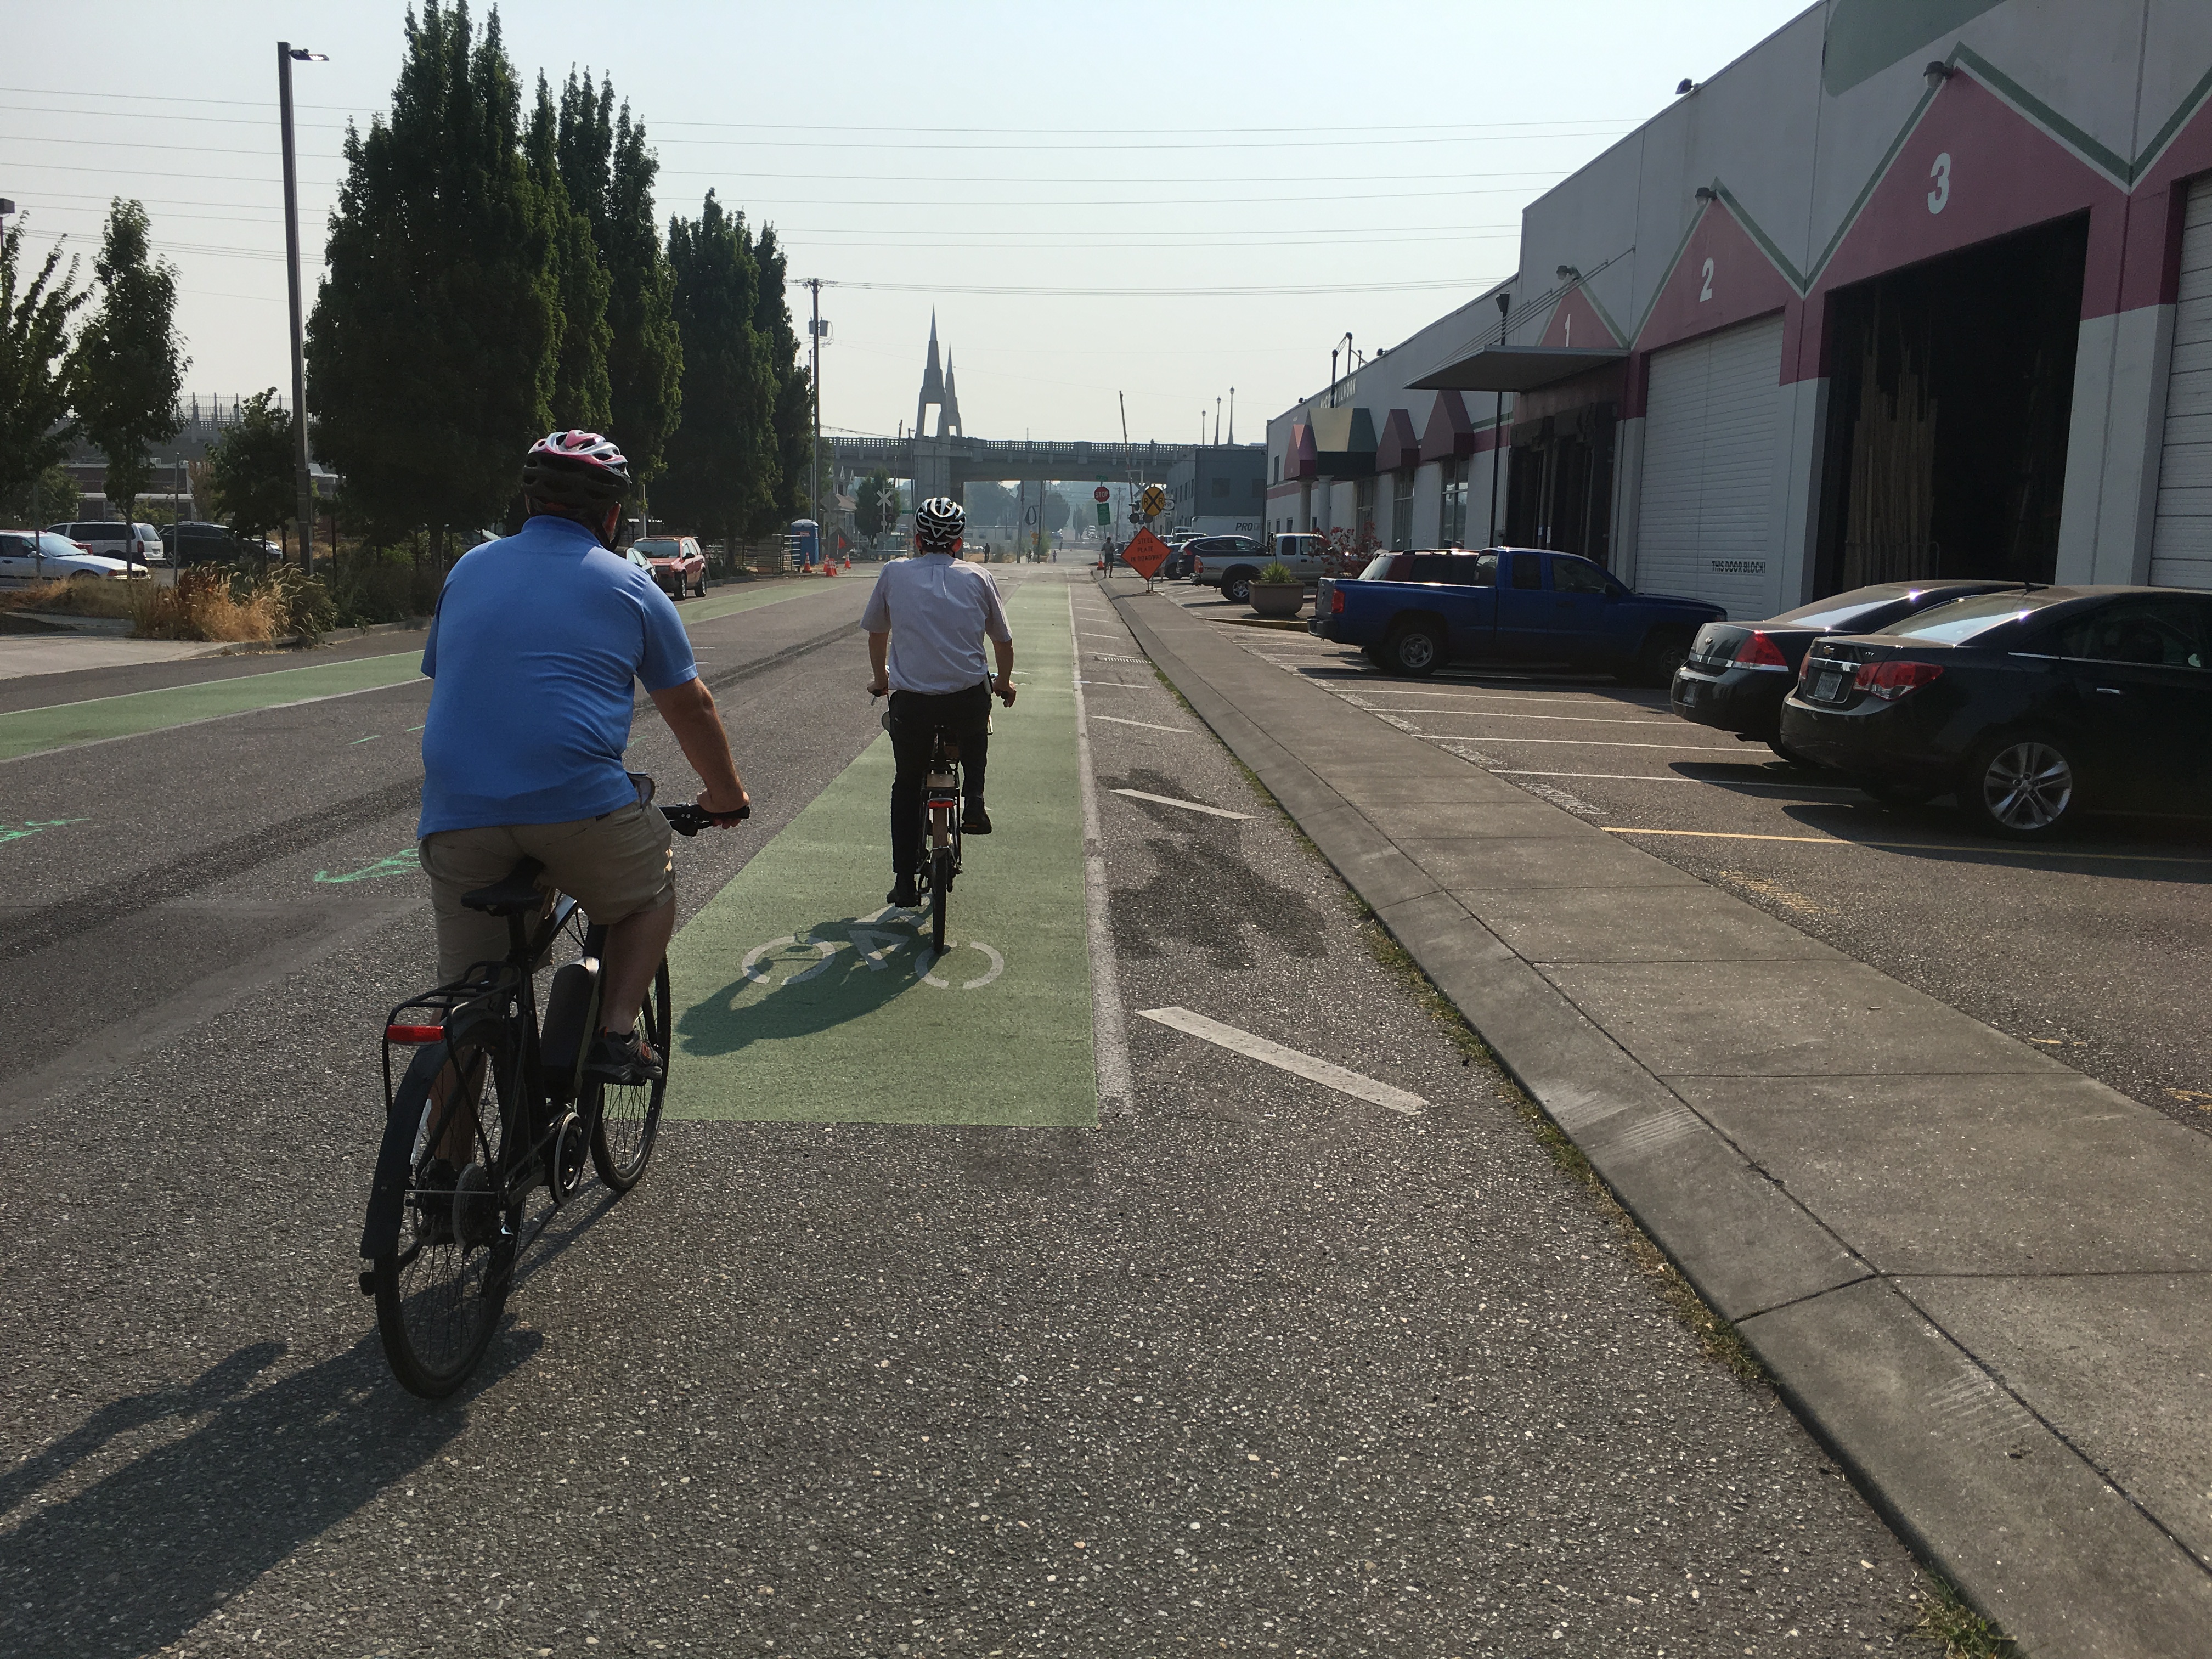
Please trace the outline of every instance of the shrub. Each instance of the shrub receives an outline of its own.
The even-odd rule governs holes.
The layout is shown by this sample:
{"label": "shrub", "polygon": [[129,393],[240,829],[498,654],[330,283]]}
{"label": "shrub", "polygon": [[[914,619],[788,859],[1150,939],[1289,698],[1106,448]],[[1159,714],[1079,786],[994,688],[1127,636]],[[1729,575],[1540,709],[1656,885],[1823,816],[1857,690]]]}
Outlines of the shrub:
{"label": "shrub", "polygon": [[174,586],[155,590],[144,603],[133,631],[135,637],[219,641],[262,641],[298,635],[314,637],[332,625],[333,611],[329,592],[319,580],[305,576],[292,566],[277,566],[264,573],[250,573],[204,565],[181,570]]}
{"label": "shrub", "polygon": [[1260,570],[1254,580],[1264,584],[1286,584],[1297,582],[1301,580],[1287,567],[1279,560],[1272,562]]}

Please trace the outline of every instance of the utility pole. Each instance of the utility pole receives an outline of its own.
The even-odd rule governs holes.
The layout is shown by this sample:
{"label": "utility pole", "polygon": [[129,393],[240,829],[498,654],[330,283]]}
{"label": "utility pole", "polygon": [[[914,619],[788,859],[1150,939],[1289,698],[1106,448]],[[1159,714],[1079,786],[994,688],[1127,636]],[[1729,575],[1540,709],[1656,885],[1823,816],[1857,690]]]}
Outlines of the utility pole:
{"label": "utility pole", "polygon": [[[1489,545],[1498,545],[1497,523],[1499,473],[1503,459],[1501,452],[1503,394],[1501,390],[1496,394],[1493,425]],[[1495,297],[1500,314],[1500,347],[1504,345],[1510,301],[1510,293],[1501,293]]]}
{"label": "utility pole", "polygon": [[1234,400],[1236,389],[1232,386],[1229,390],[1229,434],[1228,440],[1231,444],[1234,445]]}
{"label": "utility pole", "polygon": [[313,574],[313,495],[304,392],[303,319],[292,78],[292,63],[328,61],[324,55],[277,43],[288,282],[289,302],[295,477],[302,574]]}
{"label": "utility pole", "polygon": [[819,353],[823,326],[820,315],[820,292],[823,279],[814,277],[805,280],[811,295],[811,313],[810,320],[811,382],[812,429],[810,484],[810,513],[817,526],[817,538],[821,533],[819,455],[821,435]]}

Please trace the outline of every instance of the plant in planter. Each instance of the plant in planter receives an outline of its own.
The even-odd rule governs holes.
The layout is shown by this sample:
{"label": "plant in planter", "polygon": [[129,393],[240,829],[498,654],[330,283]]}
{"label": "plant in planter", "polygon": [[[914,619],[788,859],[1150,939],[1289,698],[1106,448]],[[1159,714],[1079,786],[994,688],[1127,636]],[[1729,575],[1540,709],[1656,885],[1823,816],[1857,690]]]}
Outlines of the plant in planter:
{"label": "plant in planter", "polygon": [[1249,600],[1255,611],[1262,617],[1283,618],[1296,617],[1304,605],[1304,586],[1301,579],[1279,561],[1273,561],[1261,569],[1249,584]]}

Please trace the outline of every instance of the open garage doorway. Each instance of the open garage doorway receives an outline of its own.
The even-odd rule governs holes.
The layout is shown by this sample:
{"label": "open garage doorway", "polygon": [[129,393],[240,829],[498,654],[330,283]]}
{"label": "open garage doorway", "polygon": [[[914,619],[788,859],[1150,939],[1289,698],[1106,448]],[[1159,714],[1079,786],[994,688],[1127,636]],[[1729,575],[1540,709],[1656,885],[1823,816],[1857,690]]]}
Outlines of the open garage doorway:
{"label": "open garage doorway", "polygon": [[2002,238],[1840,289],[1829,298],[1830,421],[1823,481],[1818,592],[1827,594],[1874,582],[1946,577],[2051,581],[2055,570],[2088,227],[2086,214]]}

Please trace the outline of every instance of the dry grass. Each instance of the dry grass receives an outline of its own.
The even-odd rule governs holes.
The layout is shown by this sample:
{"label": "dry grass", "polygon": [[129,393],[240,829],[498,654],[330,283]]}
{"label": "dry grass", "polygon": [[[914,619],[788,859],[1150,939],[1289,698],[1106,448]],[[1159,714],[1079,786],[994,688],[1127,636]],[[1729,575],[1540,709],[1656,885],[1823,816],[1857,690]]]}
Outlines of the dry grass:
{"label": "dry grass", "polygon": [[87,577],[81,580],[58,580],[25,587],[0,591],[0,610],[42,611],[91,617],[135,618],[143,607],[143,601],[153,585],[149,579],[127,582]]}
{"label": "dry grass", "polygon": [[1992,1621],[1971,1608],[1948,1582],[1930,1572],[1918,1600],[1918,1618],[1909,1633],[1922,1642],[1942,1647],[1943,1659],[2021,1659],[2017,1644]]}
{"label": "dry grass", "polygon": [[265,585],[250,588],[243,599],[235,594],[227,572],[212,567],[181,570],[174,586],[158,590],[132,629],[135,637],[151,639],[241,641],[268,640],[277,636],[283,620],[279,599],[274,589]]}

